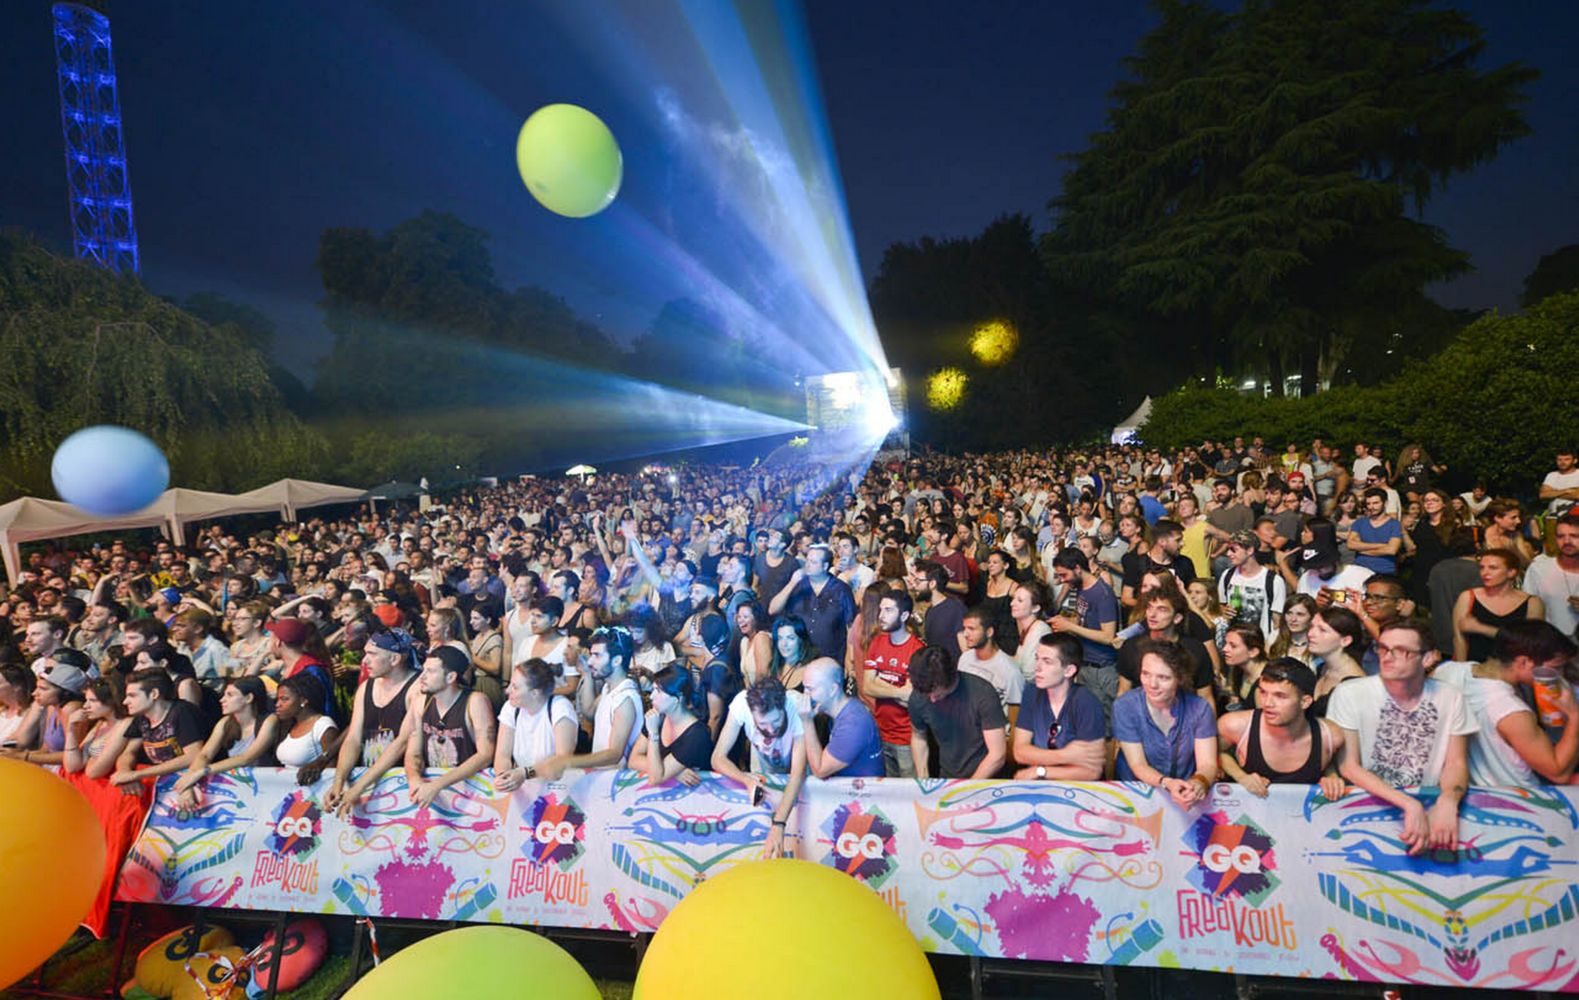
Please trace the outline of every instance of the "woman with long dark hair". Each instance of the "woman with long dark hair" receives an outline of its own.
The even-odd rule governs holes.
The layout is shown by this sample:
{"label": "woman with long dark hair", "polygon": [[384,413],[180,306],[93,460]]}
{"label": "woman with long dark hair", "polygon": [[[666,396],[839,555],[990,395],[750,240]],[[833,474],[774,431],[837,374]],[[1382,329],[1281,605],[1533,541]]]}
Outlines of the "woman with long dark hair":
{"label": "woman with long dark hair", "polygon": [[96,938],[104,938],[110,904],[123,860],[141,830],[151,798],[152,786],[136,785],[127,791],[109,784],[108,778],[115,772],[117,749],[125,744],[123,735],[129,723],[123,703],[124,693],[116,679],[104,678],[90,681],[83,691],[83,702],[71,715],[60,773],[91,804],[104,832],[106,847],[105,871],[98,893],[82,923]]}
{"label": "woman with long dark hair", "polygon": [[803,691],[803,677],[805,665],[820,655],[813,645],[808,628],[803,619],[795,615],[782,615],[774,620],[772,628],[773,652],[770,674],[777,677],[786,690]]}
{"label": "woman with long dark hair", "polygon": [[733,656],[747,687],[766,673],[773,661],[773,642],[767,628],[768,614],[759,602],[752,600],[743,603],[735,610],[732,622],[734,635]]}
{"label": "woman with long dark hair", "polygon": [[1410,577],[1409,590],[1411,598],[1423,606],[1429,606],[1430,594],[1427,586],[1431,570],[1449,555],[1455,535],[1461,531],[1457,514],[1447,493],[1439,488],[1430,487],[1421,496],[1422,515],[1408,532],[1407,541],[1413,549],[1413,555],[1409,562]]}
{"label": "woman with long dark hair", "polygon": [[1318,678],[1311,711],[1316,715],[1324,716],[1332,692],[1341,682],[1366,676],[1361,663],[1369,635],[1357,615],[1345,608],[1330,606],[1317,612],[1312,621],[1308,634],[1308,648],[1318,662]]}
{"label": "woman with long dark hair", "polygon": [[703,715],[706,710],[700,701],[693,677],[687,668],[671,665],[654,677],[651,710],[645,715],[646,771],[650,784],[658,784],[676,777],[685,785],[696,785],[700,779],[696,772],[710,769],[713,741]]}
{"label": "woman with long dark hair", "polygon": [[209,776],[241,767],[274,765],[273,749],[279,738],[279,720],[264,682],[256,677],[234,677],[226,682],[220,701],[222,716],[212,730],[207,742],[174,787],[183,808],[194,809],[201,803],[197,785]]}

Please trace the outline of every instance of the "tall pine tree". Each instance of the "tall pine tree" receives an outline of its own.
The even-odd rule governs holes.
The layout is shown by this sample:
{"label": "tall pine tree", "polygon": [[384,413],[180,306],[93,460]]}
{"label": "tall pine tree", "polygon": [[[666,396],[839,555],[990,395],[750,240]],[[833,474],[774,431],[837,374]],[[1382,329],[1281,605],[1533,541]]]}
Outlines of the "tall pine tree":
{"label": "tall pine tree", "polygon": [[1519,109],[1536,71],[1516,63],[1485,70],[1477,67],[1485,45],[1478,28],[1458,11],[1435,9],[1420,0],[1357,0],[1339,5],[1315,5],[1295,0],[1251,0],[1233,14],[1187,0],[1161,0],[1159,24],[1128,63],[1130,78],[1116,89],[1106,128],[1074,160],[1055,205],[1056,225],[1042,245],[1057,282],[1133,332],[1138,347],[1201,374],[1224,369],[1264,372],[1281,393],[1284,375],[1299,372],[1305,393],[1331,374],[1358,338],[1386,337],[1407,344],[1409,330],[1440,327],[1439,314],[1423,295],[1425,285],[1466,271],[1468,258],[1413,214],[1450,177],[1488,159],[1529,130]]}

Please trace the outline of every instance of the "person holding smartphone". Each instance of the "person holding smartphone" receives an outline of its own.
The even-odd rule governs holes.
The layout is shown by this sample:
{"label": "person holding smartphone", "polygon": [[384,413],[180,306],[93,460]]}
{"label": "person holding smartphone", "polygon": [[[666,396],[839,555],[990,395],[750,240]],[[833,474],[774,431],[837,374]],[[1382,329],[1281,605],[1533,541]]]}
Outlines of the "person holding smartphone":
{"label": "person holding smartphone", "polygon": [[[808,771],[803,719],[812,712],[802,693],[786,690],[777,676],[767,675],[732,699],[711,759],[711,769],[748,787],[754,807],[768,801],[769,775],[787,775],[787,780],[773,807],[770,826],[764,845],[764,858],[782,857],[787,825]],[[729,753],[743,733],[751,744],[751,773],[743,772],[730,758]]]}

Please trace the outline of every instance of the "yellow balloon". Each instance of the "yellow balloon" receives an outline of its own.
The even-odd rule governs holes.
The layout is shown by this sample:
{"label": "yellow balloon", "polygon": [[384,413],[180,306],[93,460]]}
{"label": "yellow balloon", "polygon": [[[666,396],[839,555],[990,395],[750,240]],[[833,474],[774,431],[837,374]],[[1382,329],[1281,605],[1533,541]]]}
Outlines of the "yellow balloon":
{"label": "yellow balloon", "polygon": [[914,1000],[941,997],[934,975],[916,938],[877,894],[849,876],[825,866],[802,860],[775,860],[743,863],[698,886],[667,915],[645,953],[634,988],[634,1000],[685,1000],[724,995],[752,996],[753,1000],[793,1000],[853,997]]}
{"label": "yellow balloon", "polygon": [[604,122],[588,110],[571,104],[552,104],[539,109],[528,118],[519,132],[516,147],[516,161],[521,176],[530,193],[546,208],[563,216],[578,218],[594,215],[612,203],[621,185],[623,168],[622,155],[615,138]]}
{"label": "yellow balloon", "polygon": [[105,868],[105,837],[96,815],[86,800],[66,782],[36,766],[16,760],[0,759],[0,802],[5,804],[5,817],[0,822],[0,908],[0,989],[21,979],[49,957],[66,941],[90,908]]}
{"label": "yellow balloon", "polygon": [[411,1000],[454,997],[469,1000],[602,1000],[596,984],[570,954],[544,936],[509,926],[476,925],[436,934],[399,951],[357,982],[345,995],[345,1000]]}

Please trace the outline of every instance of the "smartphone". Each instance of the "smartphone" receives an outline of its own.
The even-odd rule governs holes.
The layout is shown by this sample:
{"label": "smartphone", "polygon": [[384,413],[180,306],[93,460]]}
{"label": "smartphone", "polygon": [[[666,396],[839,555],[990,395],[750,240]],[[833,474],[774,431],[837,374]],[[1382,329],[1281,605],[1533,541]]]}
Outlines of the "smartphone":
{"label": "smartphone", "polygon": [[751,799],[751,805],[754,807],[761,805],[765,799],[765,790],[763,786],[759,784],[754,786]]}

